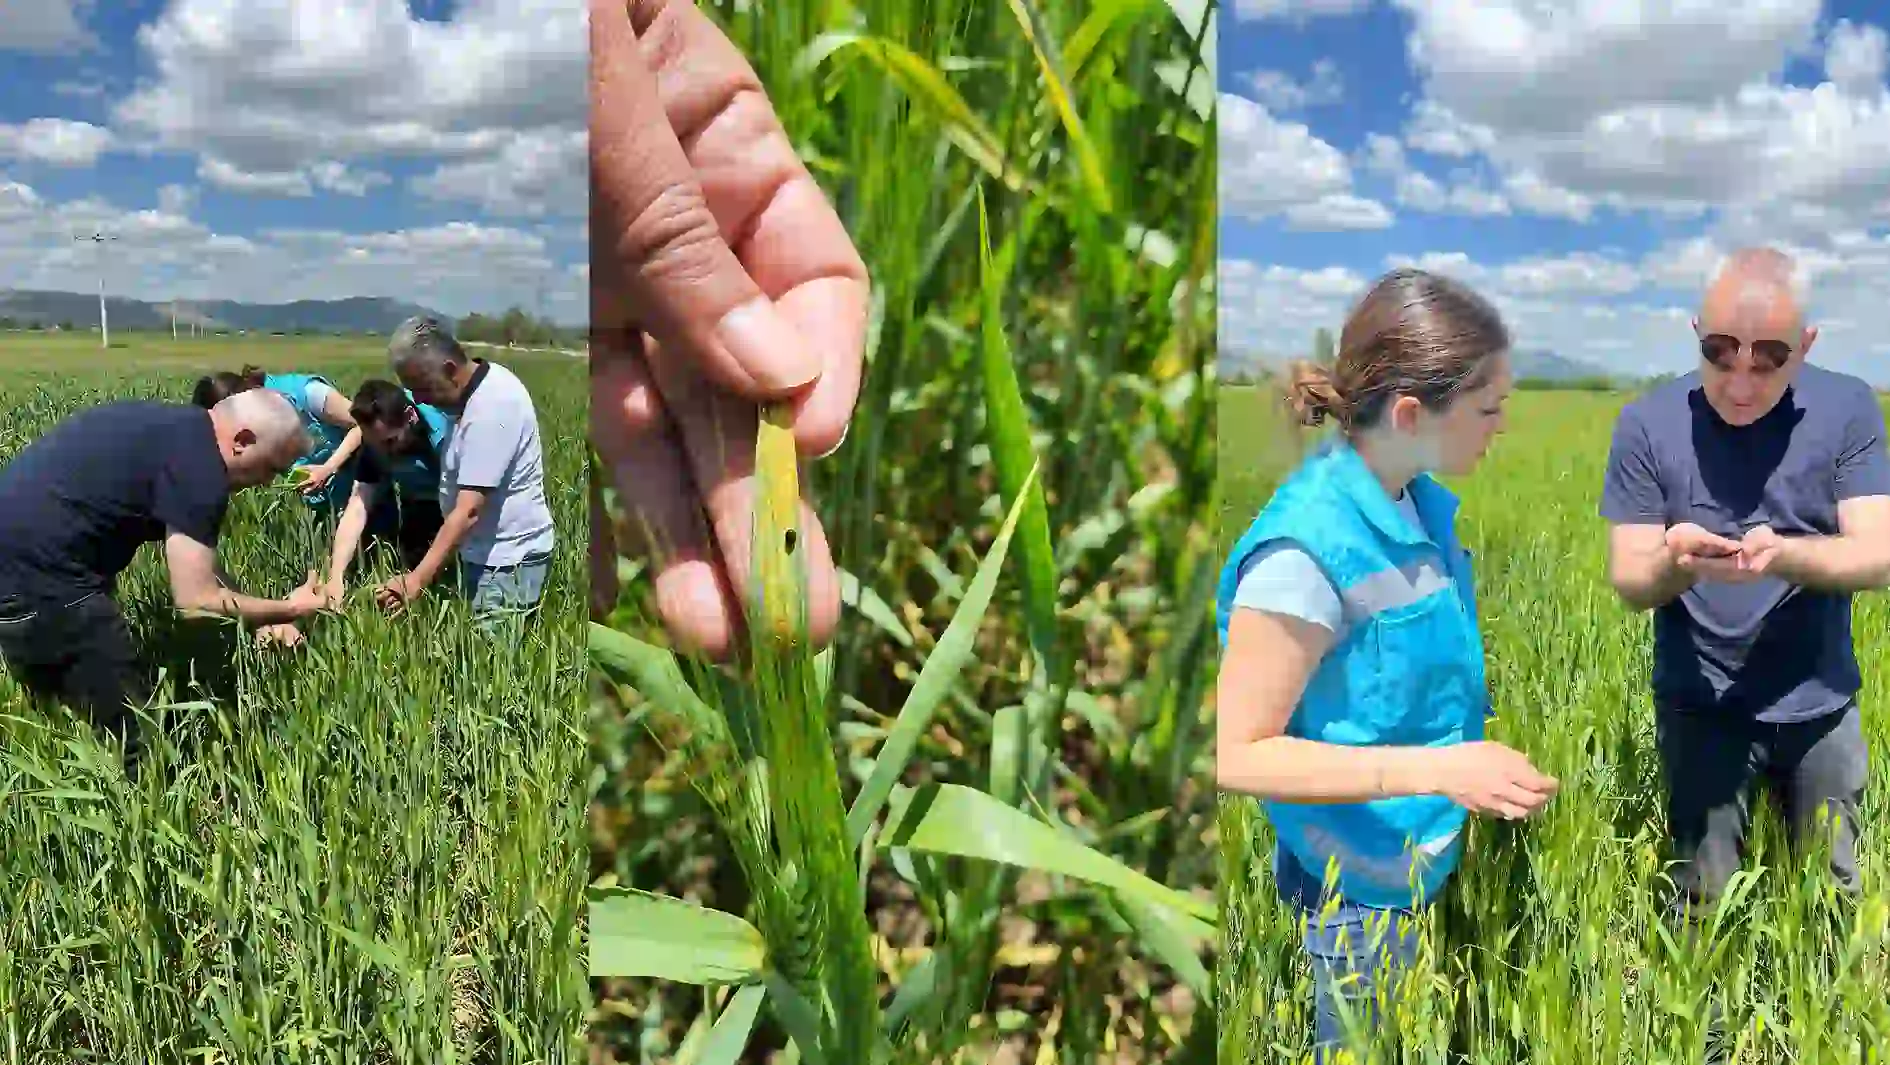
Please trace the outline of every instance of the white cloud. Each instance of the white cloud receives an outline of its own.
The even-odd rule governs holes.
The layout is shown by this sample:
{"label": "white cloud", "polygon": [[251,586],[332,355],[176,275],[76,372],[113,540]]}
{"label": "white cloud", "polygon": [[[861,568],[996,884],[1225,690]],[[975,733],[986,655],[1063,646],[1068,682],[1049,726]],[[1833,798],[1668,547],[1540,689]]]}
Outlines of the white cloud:
{"label": "white cloud", "polygon": [[1313,218],[1349,207],[1356,213],[1357,202],[1352,202],[1352,171],[1343,153],[1311,132],[1305,124],[1278,120],[1261,104],[1241,96],[1224,93],[1219,98],[1220,210],[1224,213],[1259,219],[1296,210],[1301,218]]}
{"label": "white cloud", "polygon": [[588,189],[586,184],[588,135],[585,130],[530,132],[513,139],[495,157],[447,164],[413,183],[415,191],[430,198],[476,204],[498,215],[535,217],[550,213],[570,214],[581,207],[587,211]]}
{"label": "white cloud", "polygon": [[[108,87],[100,80],[61,80],[52,86],[53,92],[59,95],[87,99],[100,98],[106,94]],[[6,0],[0,0],[1,4]]]}
{"label": "white cloud", "polygon": [[1403,147],[1397,139],[1380,133],[1367,134],[1365,142],[1359,153],[1359,163],[1370,172],[1394,177],[1403,173],[1409,166]]}
{"label": "white cloud", "polygon": [[[1407,50],[1424,89],[1402,134],[1410,148],[1438,156],[1485,159],[1497,173],[1500,192],[1514,208],[1584,221],[1600,206],[1686,217],[1722,208],[1763,209],[1793,203],[1820,204],[1838,224],[1858,226],[1888,217],[1883,189],[1890,186],[1890,93],[1884,85],[1886,38],[1881,28],[1838,21],[1821,41],[1816,0],[1582,0],[1547,7],[1532,0],[1494,0],[1471,9],[1448,0],[1393,0],[1413,18]],[[1793,58],[1822,59],[1830,82],[1812,87],[1785,85],[1778,76]]]}
{"label": "white cloud", "polygon": [[1521,169],[1506,175],[1503,184],[1503,191],[1516,206],[1529,213],[1583,222],[1590,221],[1596,206],[1592,197],[1550,184],[1531,169]]}
{"label": "white cloud", "polygon": [[217,232],[187,214],[187,192],[173,185],[161,193],[158,210],[127,210],[100,199],[53,202],[23,184],[0,181],[0,287],[90,291],[96,283],[94,247],[71,239],[76,235],[101,230],[118,238],[107,261],[106,284],[111,293],[145,299],[228,299],[265,302],[371,295],[410,300],[453,314],[533,304],[538,285],[545,284],[553,313],[567,320],[583,320],[588,306],[584,280],[556,257],[542,236],[514,228],[463,223],[383,232],[351,233],[335,230],[271,230],[247,236]]}
{"label": "white cloud", "polygon": [[369,190],[378,186],[388,184],[391,180],[387,175],[373,170],[355,170],[338,161],[328,160],[316,164],[309,168],[310,178],[317,187],[344,195],[357,197],[366,195]]}
{"label": "white cloud", "polygon": [[1392,0],[1413,18],[1409,50],[1414,66],[1423,74],[1430,97],[1463,119],[1506,132],[1574,133],[1600,117],[1634,106],[1706,107],[1747,84],[1773,76],[1814,41],[1821,0],[1571,0],[1550,5],[1533,0],[1494,0],[1467,5],[1457,0]]}
{"label": "white cloud", "polygon": [[1880,26],[1854,24],[1847,20],[1838,20],[1828,38],[1825,57],[1826,77],[1842,91],[1859,96],[1868,96],[1882,91],[1885,77],[1887,40],[1885,31]]}
{"label": "white cloud", "polygon": [[60,118],[41,117],[16,125],[0,123],[0,157],[9,157],[61,166],[76,167],[90,166],[114,143],[110,131],[90,123]]}
{"label": "white cloud", "polygon": [[0,0],[0,52],[11,51],[53,53],[86,45],[91,40],[83,28],[84,14],[91,4],[77,0]]}
{"label": "white cloud", "polygon": [[1247,77],[1255,98],[1273,111],[1296,111],[1338,102],[1344,95],[1344,85],[1336,63],[1327,57],[1313,62],[1309,76],[1303,81],[1284,71],[1269,69],[1251,71]]}
{"label": "white cloud", "polygon": [[1536,296],[1557,295],[1585,295],[1608,296],[1624,295],[1642,287],[1644,280],[1641,271],[1631,264],[1609,259],[1589,252],[1579,252],[1563,257],[1537,257],[1520,260],[1504,265],[1498,273],[1498,286],[1511,294]]}
{"label": "white cloud", "polygon": [[158,201],[160,210],[170,214],[184,215],[189,213],[195,206],[197,193],[194,188],[176,184],[167,184],[158,189]]}
{"label": "white cloud", "polygon": [[1349,302],[1362,290],[1367,280],[1352,271],[1337,267],[1303,271],[1275,265],[1264,266],[1242,259],[1221,259],[1217,284],[1219,325],[1223,353],[1234,363],[1252,354],[1293,357],[1307,353],[1317,328],[1337,328]]}
{"label": "white cloud", "polygon": [[[586,15],[568,0],[467,0],[447,23],[413,17],[403,0],[365,0],[337,5],[328,0],[287,0],[267,5],[231,0],[177,0],[138,35],[155,73],[117,105],[114,117],[126,130],[163,148],[200,153],[204,178],[223,187],[298,196],[308,187],[351,193],[378,183],[374,171],[331,170],[389,158],[434,159],[440,167],[424,184],[430,195],[461,195],[483,204],[501,183],[499,174],[546,145],[585,129]],[[561,197],[554,201],[515,205],[515,213],[585,211],[587,202]],[[564,186],[542,173],[495,194],[501,196]],[[580,157],[568,181],[584,181]]]}
{"label": "white cloud", "polygon": [[1495,134],[1490,128],[1465,122],[1453,112],[1429,99],[1420,99],[1414,107],[1410,122],[1405,132],[1405,140],[1412,148],[1432,154],[1455,158],[1467,158],[1490,149],[1495,141]]}
{"label": "white cloud", "polygon": [[1394,223],[1393,214],[1380,202],[1345,193],[1332,193],[1310,203],[1296,204],[1286,209],[1284,213],[1289,228],[1305,231],[1336,231],[1386,229]]}
{"label": "white cloud", "polygon": [[1426,174],[1415,170],[1408,170],[1398,176],[1396,187],[1397,203],[1422,211],[1461,214],[1476,217],[1506,215],[1510,213],[1510,205],[1504,197],[1480,185],[1472,174],[1462,173],[1453,176],[1448,187]]}
{"label": "white cloud", "polygon": [[313,196],[317,189],[354,197],[366,195],[369,190],[392,180],[384,174],[370,170],[356,171],[339,162],[331,160],[319,162],[307,167],[285,171],[250,171],[239,168],[222,159],[206,156],[199,161],[198,176],[206,182],[225,191],[247,194],[300,198]]}
{"label": "white cloud", "polygon": [[1279,19],[1298,20],[1319,17],[1351,15],[1365,10],[1372,0],[1234,0],[1234,15],[1237,20]]}

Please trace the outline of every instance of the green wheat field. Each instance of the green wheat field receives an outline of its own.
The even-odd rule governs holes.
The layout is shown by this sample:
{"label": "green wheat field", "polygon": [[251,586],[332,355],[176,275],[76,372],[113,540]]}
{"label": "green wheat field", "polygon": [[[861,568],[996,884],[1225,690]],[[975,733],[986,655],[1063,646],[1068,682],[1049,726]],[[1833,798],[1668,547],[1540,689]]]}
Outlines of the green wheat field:
{"label": "green wheat field", "polygon": [[[1206,1062],[1212,1055],[1214,816],[1210,778],[1214,476],[1214,85],[1202,2],[1029,0],[856,0],[851,3],[703,3],[757,69],[791,138],[838,208],[873,273],[875,303],[864,388],[846,445],[808,474],[838,564],[857,581],[813,704],[705,681],[696,723],[733,736],[754,782],[764,778],[744,729],[790,710],[810,727],[778,742],[833,752],[833,771],[766,765],[766,784],[717,806],[690,752],[657,745],[689,700],[651,697],[634,640],[655,641],[644,578],[625,562],[623,594],[594,648],[592,852],[591,956],[612,970],[593,981],[592,1062],[682,1065],[715,1062],[849,1062]],[[781,840],[838,839],[843,811],[847,838],[818,859]],[[780,788],[820,813],[784,824]],[[1005,547],[990,583],[977,575]]]}
{"label": "green wheat field", "polygon": [[[461,601],[431,589],[409,617],[386,619],[365,595],[374,575],[394,572],[379,559],[349,577],[358,594],[341,613],[307,621],[304,647],[259,649],[227,622],[182,620],[170,609],[160,547],[146,547],[120,586],[133,631],[169,676],[146,726],[150,759],[133,785],[80,718],[29,708],[14,682],[0,673],[0,1059],[9,1063],[196,1062],[541,1063],[576,1058],[584,990],[580,936],[582,801],[583,432],[588,398],[581,359],[473,349],[518,371],[537,401],[560,544],[541,617],[521,632],[477,636]],[[0,342],[0,398],[11,412],[0,440],[4,459],[69,410],[115,398],[157,397],[186,402],[197,374],[247,364],[324,373],[346,392],[369,376],[390,376],[376,338],[281,339],[117,337],[104,353],[94,337],[51,338],[19,333]],[[283,596],[327,558],[328,535],[283,488],[239,493],[225,522],[220,558],[238,585],[253,594]]]}
{"label": "green wheat field", "polygon": [[[1508,406],[1508,428],[1474,476],[1453,486],[1464,499],[1460,530],[1473,553],[1496,717],[1490,737],[1517,747],[1562,786],[1540,816],[1520,825],[1475,821],[1462,872],[1436,915],[1400,1050],[1385,1048],[1378,1061],[1490,1065],[1699,1062],[1704,1045],[1699,1023],[1715,998],[1730,1019],[1729,1061],[1771,1064],[1881,1062],[1890,1044],[1890,844],[1878,829],[1890,809],[1877,782],[1866,792],[1860,848],[1866,895],[1853,913],[1829,908],[1817,880],[1788,858],[1778,816],[1765,804],[1747,871],[1711,931],[1704,956],[1676,956],[1656,919],[1663,874],[1664,821],[1649,686],[1650,621],[1619,606],[1605,581],[1606,525],[1595,514],[1614,418],[1626,394],[1522,391]],[[1222,1001],[1219,1060],[1225,1065],[1299,1062],[1309,1053],[1311,976],[1300,959],[1298,929],[1273,894],[1265,820],[1248,800],[1223,798],[1220,813],[1224,938],[1216,978]],[[1271,390],[1226,386],[1220,390],[1223,547],[1236,539],[1288,467],[1291,439]],[[1855,624],[1873,781],[1883,781],[1890,736],[1883,718],[1890,615],[1881,593],[1859,596]]]}

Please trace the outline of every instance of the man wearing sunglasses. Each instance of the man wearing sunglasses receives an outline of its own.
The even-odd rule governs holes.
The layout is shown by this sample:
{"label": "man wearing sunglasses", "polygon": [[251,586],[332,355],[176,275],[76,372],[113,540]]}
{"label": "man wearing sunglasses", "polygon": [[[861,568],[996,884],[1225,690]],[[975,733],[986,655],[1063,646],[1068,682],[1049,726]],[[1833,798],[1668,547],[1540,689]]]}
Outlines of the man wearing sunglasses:
{"label": "man wearing sunglasses", "polygon": [[1731,254],[1708,286],[1694,325],[1701,356],[1696,370],[1628,404],[1616,423],[1599,513],[1610,523],[1609,582],[1633,609],[1654,611],[1653,687],[1658,743],[1666,774],[1676,896],[1674,915],[1700,918],[1739,867],[1750,822],[1750,783],[1761,772],[1769,779],[1798,841],[1808,841],[1821,807],[1837,814],[1829,872],[1847,894],[1856,891],[1855,823],[1868,765],[1856,698],[1861,679],[1851,635],[1851,594],[1890,584],[1890,458],[1886,457],[1884,417],[1871,388],[1860,379],[1805,363],[1818,331],[1805,323],[1803,287],[1789,256],[1759,247]]}

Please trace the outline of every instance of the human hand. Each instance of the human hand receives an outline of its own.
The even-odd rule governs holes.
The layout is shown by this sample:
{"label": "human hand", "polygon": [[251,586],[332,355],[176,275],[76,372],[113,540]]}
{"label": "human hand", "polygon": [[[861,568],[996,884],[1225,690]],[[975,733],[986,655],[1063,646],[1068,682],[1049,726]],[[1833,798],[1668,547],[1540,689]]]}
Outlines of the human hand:
{"label": "human hand", "polygon": [[[752,459],[761,404],[787,403],[800,455],[825,456],[842,443],[859,392],[870,286],[865,266],[836,214],[781,128],[751,67],[708,17],[681,0],[591,1],[592,439],[625,506],[625,518],[608,537],[593,537],[593,549],[649,559],[659,616],[678,645],[719,659],[734,653],[752,586],[750,544],[757,495]],[[807,636],[816,646],[828,642],[840,611],[838,583],[825,534],[815,513],[802,504],[798,558],[806,559]],[[615,554],[592,567],[594,603],[615,601]]]}
{"label": "human hand", "polygon": [[1742,541],[1740,560],[1744,570],[1756,577],[1769,574],[1786,548],[1786,540],[1768,525],[1760,525],[1747,532]]}
{"label": "human hand", "polygon": [[417,600],[424,592],[425,584],[410,573],[396,576],[382,583],[375,591],[375,597],[378,604],[382,609],[390,613],[395,613]]}
{"label": "human hand", "polygon": [[314,495],[321,492],[336,473],[327,463],[320,463],[306,467],[306,474],[297,489],[305,496]]}
{"label": "human hand", "polygon": [[1694,559],[1738,556],[1742,545],[1737,541],[1711,533],[1694,523],[1686,522],[1674,525],[1667,530],[1665,538],[1666,545],[1683,568]]}
{"label": "human hand", "polygon": [[326,600],[317,571],[311,569],[304,583],[292,592],[287,599],[288,604],[301,615],[313,614],[324,608]]}
{"label": "human hand", "polygon": [[1503,744],[1489,741],[1479,741],[1439,749],[1436,760],[1436,790],[1473,813],[1488,814],[1511,820],[1527,817],[1540,810],[1559,789],[1559,782],[1537,771],[1523,754]]}
{"label": "human hand", "polygon": [[324,596],[324,607],[329,610],[338,611],[343,609],[346,591],[346,585],[342,580],[334,579],[325,583],[322,588]]}
{"label": "human hand", "polygon": [[265,647],[273,645],[288,648],[294,648],[304,643],[304,637],[299,628],[292,623],[280,623],[260,627],[256,632],[256,645]]}

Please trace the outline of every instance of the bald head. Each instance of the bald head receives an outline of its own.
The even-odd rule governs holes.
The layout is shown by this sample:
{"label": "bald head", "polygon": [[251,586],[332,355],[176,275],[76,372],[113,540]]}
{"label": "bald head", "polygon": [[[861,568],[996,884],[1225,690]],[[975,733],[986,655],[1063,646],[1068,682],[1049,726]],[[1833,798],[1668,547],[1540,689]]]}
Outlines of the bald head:
{"label": "bald head", "polygon": [[1806,327],[1807,278],[1800,264],[1786,253],[1766,246],[1739,249],[1724,258],[1707,285],[1694,326],[1701,345],[1700,375],[1707,400],[1726,422],[1735,425],[1751,424],[1773,409],[1790,385],[1817,335],[1816,329]]}
{"label": "bald head", "polygon": [[1700,310],[1702,322],[1738,318],[1752,323],[1761,319],[1789,332],[1795,332],[1804,326],[1809,294],[1807,280],[1798,262],[1788,254],[1772,247],[1749,247],[1736,250],[1723,258],[1707,286]]}
{"label": "bald head", "polygon": [[281,474],[310,449],[311,438],[299,415],[287,398],[271,389],[259,388],[233,394],[218,402],[210,412],[220,446],[233,483],[239,486],[251,486],[263,483]]}

